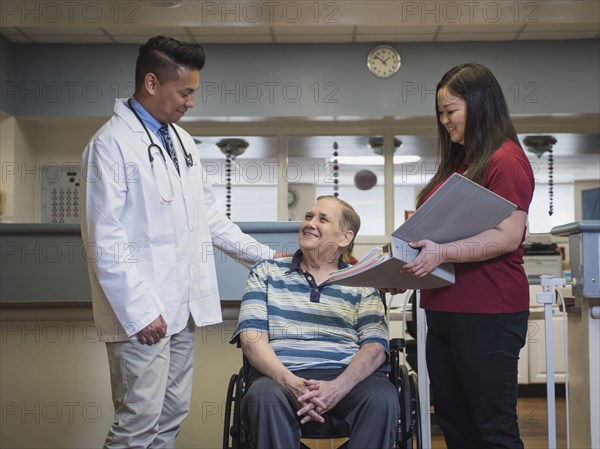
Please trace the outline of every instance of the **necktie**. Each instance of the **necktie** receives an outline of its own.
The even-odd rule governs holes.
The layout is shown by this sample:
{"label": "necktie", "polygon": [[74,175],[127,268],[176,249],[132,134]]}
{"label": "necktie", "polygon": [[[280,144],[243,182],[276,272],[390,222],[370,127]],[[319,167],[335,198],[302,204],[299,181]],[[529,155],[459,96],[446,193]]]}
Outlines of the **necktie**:
{"label": "necktie", "polygon": [[169,134],[168,125],[164,124],[159,128],[159,132],[161,135],[165,144],[166,150],[173,162],[177,171],[180,175],[180,171],[178,161],[173,142]]}

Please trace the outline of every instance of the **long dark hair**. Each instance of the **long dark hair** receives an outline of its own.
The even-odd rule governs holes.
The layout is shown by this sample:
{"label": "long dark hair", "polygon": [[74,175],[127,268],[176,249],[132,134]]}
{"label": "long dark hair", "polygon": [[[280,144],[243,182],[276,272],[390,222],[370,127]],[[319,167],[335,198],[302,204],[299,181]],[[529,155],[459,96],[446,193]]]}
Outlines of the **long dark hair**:
{"label": "long dark hair", "polygon": [[477,183],[481,183],[492,155],[508,137],[520,146],[516,131],[511,121],[506,101],[498,81],[486,66],[474,63],[467,63],[452,68],[442,78],[436,87],[436,116],[440,115],[437,94],[441,89],[446,87],[449,93],[460,98],[466,102],[467,112],[463,145],[452,142],[449,133],[437,118],[438,136],[437,152],[439,166],[434,176],[417,197],[417,205],[421,204],[432,189],[455,171],[464,162],[468,162],[468,167],[463,176]]}

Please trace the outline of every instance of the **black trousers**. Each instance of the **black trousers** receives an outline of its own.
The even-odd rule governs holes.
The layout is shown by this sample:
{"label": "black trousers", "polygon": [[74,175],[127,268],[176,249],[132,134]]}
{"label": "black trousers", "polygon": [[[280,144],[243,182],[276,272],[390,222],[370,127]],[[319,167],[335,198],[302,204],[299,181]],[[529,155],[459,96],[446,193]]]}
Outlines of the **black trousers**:
{"label": "black trousers", "polygon": [[[393,449],[400,411],[397,391],[384,373],[377,372],[362,381],[331,410],[324,415],[325,424],[310,422],[301,426],[287,391],[270,378],[253,372],[250,379],[251,385],[242,400],[242,419],[247,423],[254,441],[259,449],[296,449],[300,447],[301,436],[312,438],[327,437],[349,437],[348,449]],[[307,370],[295,372],[299,377],[323,380],[331,380],[337,377],[343,370]]]}
{"label": "black trousers", "polygon": [[517,415],[517,367],[520,349],[525,345],[529,312],[505,314],[472,314],[426,311],[428,330],[426,346],[426,355],[436,419],[442,429],[448,449],[466,449],[503,448],[518,449],[524,447],[519,434]]}

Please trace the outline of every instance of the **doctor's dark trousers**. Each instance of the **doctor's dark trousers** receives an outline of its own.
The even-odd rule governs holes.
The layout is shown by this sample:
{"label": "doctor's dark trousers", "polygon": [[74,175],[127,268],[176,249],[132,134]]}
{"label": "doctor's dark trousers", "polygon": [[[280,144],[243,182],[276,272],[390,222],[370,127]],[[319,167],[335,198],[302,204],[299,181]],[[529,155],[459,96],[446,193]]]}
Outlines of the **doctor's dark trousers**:
{"label": "doctor's dark trousers", "polygon": [[426,310],[428,329],[426,355],[436,419],[442,429],[448,449],[524,448],[520,438],[517,417],[518,360],[520,351],[526,340],[529,312],[502,314],[474,314],[439,312]]}
{"label": "doctor's dark trousers", "polygon": [[[259,449],[299,449],[301,437],[307,438],[334,437],[349,437],[348,449],[384,449],[393,448],[400,411],[397,392],[385,373],[377,372],[362,381],[331,410],[324,414],[325,423],[310,422],[302,425],[288,394],[280,385],[270,378],[259,374],[251,368],[250,386],[242,401],[242,418],[248,425],[252,437]],[[297,371],[293,374],[306,379],[333,380],[344,370],[336,369],[314,369]]]}

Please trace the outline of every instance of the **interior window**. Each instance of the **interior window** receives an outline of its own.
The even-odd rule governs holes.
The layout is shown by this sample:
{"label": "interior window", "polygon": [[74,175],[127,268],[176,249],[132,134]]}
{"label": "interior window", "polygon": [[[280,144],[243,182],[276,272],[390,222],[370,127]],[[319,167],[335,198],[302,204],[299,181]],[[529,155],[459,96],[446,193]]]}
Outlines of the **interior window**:
{"label": "interior window", "polygon": [[276,137],[253,137],[199,136],[195,138],[201,156],[206,178],[212,184],[219,207],[223,212],[228,213],[231,219],[236,222],[247,221],[277,221],[277,195],[278,175]]}
{"label": "interior window", "polygon": [[289,190],[288,203],[288,219],[293,220],[301,220],[305,212],[312,204],[317,196],[338,194],[340,198],[350,203],[361,217],[361,236],[385,234],[385,219],[383,187],[384,177],[382,149],[375,146],[381,143],[382,148],[383,137],[372,140],[367,136],[292,136],[287,139],[288,155],[288,164],[286,175]]}

